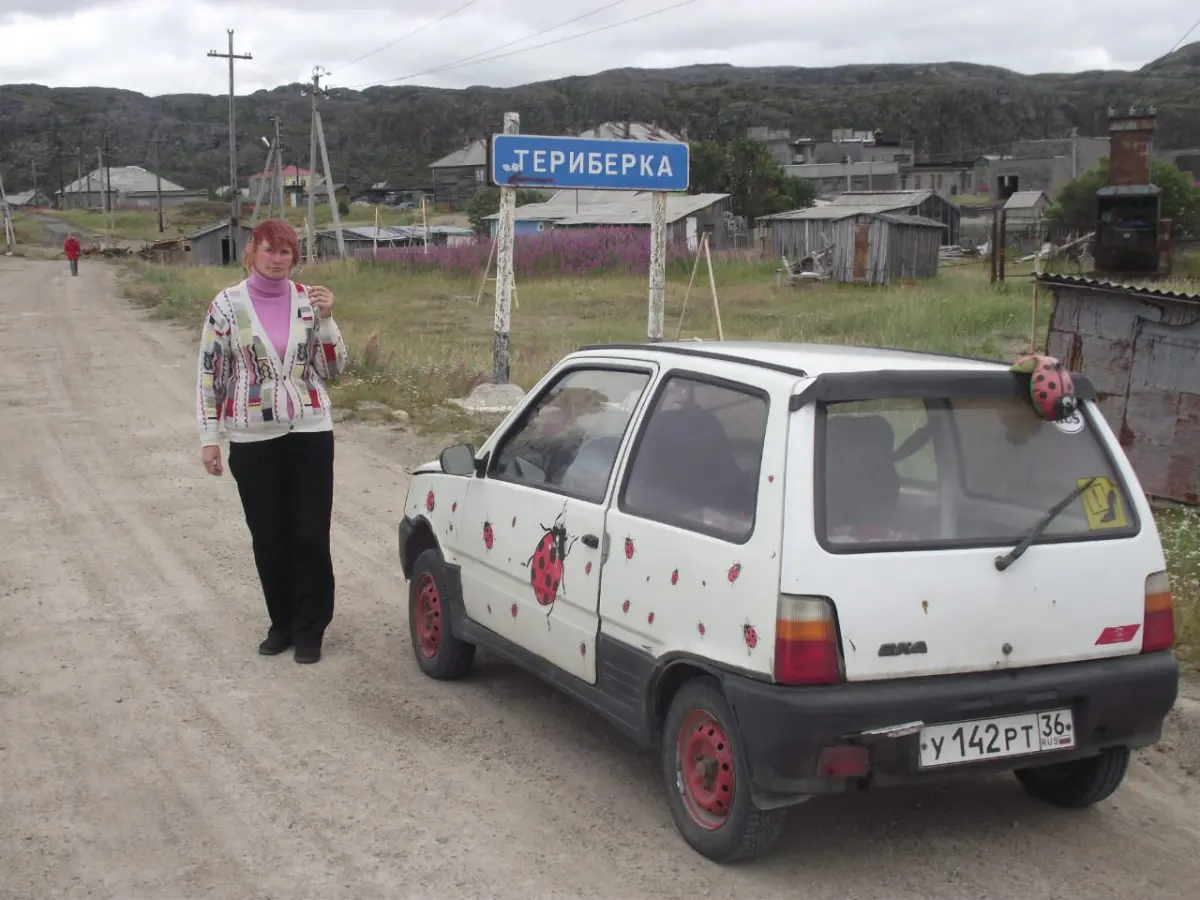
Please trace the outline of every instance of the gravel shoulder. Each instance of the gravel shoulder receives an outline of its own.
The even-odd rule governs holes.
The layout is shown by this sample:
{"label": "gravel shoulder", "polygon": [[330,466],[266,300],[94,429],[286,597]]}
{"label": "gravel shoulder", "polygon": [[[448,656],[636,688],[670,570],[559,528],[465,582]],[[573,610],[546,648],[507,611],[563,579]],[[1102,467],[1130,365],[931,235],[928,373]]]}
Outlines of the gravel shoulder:
{"label": "gravel shoulder", "polygon": [[396,559],[395,525],[406,487],[405,467],[436,453],[437,444],[388,427],[338,425],[334,543],[339,605],[320,666],[255,655],[265,619],[233,479],[213,479],[202,470],[192,424],[194,350],[190,333],[153,321],[118,298],[112,268],[86,260],[77,279],[62,264],[0,259],[0,586],[0,897],[375,898],[662,898],[725,897],[892,900],[1192,897],[1200,878],[1200,693],[1189,683],[1160,746],[1140,754],[1121,792],[1083,814],[1050,809],[1029,801],[1011,777],[817,800],[795,811],[779,852],[754,865],[723,869],[692,854],[673,831],[653,757],[637,754],[602,722],[533,678],[485,658],[473,679],[447,686],[421,677],[406,643],[405,584]]}

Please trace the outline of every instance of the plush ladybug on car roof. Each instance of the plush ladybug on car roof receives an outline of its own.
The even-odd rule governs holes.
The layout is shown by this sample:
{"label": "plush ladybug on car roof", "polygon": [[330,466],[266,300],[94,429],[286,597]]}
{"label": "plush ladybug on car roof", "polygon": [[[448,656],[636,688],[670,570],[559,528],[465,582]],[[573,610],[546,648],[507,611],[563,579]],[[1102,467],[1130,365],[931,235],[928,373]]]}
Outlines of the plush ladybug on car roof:
{"label": "plush ladybug on car roof", "polygon": [[1033,354],[1022,357],[1012,364],[1010,371],[1030,375],[1030,395],[1035,409],[1042,418],[1051,421],[1061,421],[1072,415],[1077,409],[1079,404],[1074,392],[1074,384],[1070,374],[1061,360],[1054,357]]}

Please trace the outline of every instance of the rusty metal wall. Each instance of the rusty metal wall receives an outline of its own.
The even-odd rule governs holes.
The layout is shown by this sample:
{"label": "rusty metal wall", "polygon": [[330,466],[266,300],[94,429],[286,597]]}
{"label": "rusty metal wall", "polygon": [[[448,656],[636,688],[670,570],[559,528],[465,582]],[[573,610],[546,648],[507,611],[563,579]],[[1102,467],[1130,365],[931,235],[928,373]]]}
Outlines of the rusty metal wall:
{"label": "rusty metal wall", "polygon": [[1045,284],[1054,294],[1046,353],[1063,359],[1071,371],[1084,373],[1096,386],[1099,407],[1130,460],[1147,495],[1190,504],[1200,503],[1200,367],[1200,297],[1173,297],[1128,291],[1116,286]]}

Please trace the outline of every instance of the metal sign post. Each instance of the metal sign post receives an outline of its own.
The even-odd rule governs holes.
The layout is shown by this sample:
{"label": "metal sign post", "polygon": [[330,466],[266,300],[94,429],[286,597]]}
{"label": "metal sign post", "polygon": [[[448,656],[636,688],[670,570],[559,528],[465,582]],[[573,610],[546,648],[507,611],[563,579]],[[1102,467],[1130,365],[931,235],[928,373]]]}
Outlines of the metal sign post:
{"label": "metal sign post", "polygon": [[[541,189],[636,191],[651,193],[651,250],[649,280],[647,337],[650,342],[662,341],[665,300],[665,271],[668,193],[687,191],[690,180],[690,150],[687,143],[668,141],[640,141],[620,139],[595,139],[506,133],[492,137],[489,157],[489,181],[503,190],[524,187]],[[502,198],[497,253],[504,252],[505,205]],[[498,256],[498,281],[502,272]]]}

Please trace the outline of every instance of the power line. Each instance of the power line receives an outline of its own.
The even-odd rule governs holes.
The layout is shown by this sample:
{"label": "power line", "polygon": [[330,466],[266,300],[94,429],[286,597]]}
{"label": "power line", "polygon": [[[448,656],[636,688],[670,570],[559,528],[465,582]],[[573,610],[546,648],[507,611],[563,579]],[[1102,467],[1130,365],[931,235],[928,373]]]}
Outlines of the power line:
{"label": "power line", "polygon": [[[350,89],[358,89],[408,80],[428,74],[445,71],[478,62],[488,62],[571,41],[642,20],[695,3],[698,0],[681,0],[673,4],[653,11],[581,32],[531,46],[480,58],[481,54],[477,53],[451,63],[387,80],[354,86]],[[510,42],[481,52],[487,54],[516,42]]]}
{"label": "power line", "polygon": [[[461,59],[452,65],[463,64],[499,50],[530,40],[612,8],[629,0],[611,0],[611,1],[582,14],[529,35],[521,37]],[[442,66],[428,71],[440,71],[449,66]]]}
{"label": "power line", "polygon": [[1197,20],[1176,42],[1167,53],[1166,55],[1168,55],[1176,50],[1197,27],[1200,27],[1200,19]]}
{"label": "power line", "polygon": [[414,36],[427,28],[439,23],[476,4],[480,0],[469,0],[457,8],[425,23],[417,28],[345,64],[338,68],[348,68],[367,58],[393,46],[398,43]]}

